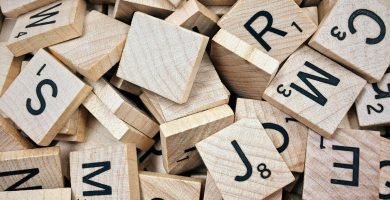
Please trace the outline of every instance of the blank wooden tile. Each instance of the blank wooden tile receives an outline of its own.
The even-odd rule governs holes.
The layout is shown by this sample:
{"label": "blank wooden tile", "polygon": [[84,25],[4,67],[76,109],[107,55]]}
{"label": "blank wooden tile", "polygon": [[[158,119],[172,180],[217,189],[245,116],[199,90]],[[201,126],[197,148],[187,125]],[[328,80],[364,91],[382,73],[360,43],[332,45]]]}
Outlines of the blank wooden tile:
{"label": "blank wooden tile", "polygon": [[0,95],[1,95],[7,90],[9,86],[19,73],[20,71],[23,58],[23,56],[18,57],[14,57],[14,55],[9,50],[6,46],[6,42],[0,42],[0,53],[1,57],[0,64]]}
{"label": "blank wooden tile", "polygon": [[28,64],[25,70],[22,71],[0,99],[0,109],[9,117],[38,145],[47,146],[61,129],[69,118],[79,106],[89,93],[91,88],[66,69],[66,67],[44,50],[41,49],[31,60]]}
{"label": "blank wooden tile", "polygon": [[91,84],[93,86],[94,90],[93,90],[97,97],[102,101],[105,106],[109,108],[111,112],[115,114],[117,117],[125,122],[129,125],[141,132],[148,137],[152,138],[158,133],[159,129],[159,125],[146,113],[142,110],[133,102],[129,99],[125,97],[112,87],[108,82],[103,79],[101,79],[96,82]]}
{"label": "blank wooden tile", "polygon": [[225,200],[234,199],[262,199],[270,195],[288,184],[294,180],[293,176],[286,165],[258,120],[250,119],[242,119],[200,142],[195,145],[212,177]]}
{"label": "blank wooden tile", "polygon": [[379,188],[379,199],[389,199],[390,197],[389,176],[390,178],[390,140],[386,138],[382,137],[381,136],[381,141],[380,160],[380,169]]}
{"label": "blank wooden tile", "polygon": [[359,96],[356,102],[356,110],[358,117],[360,126],[364,127],[371,126],[381,126],[390,124],[390,68],[388,68],[387,72],[380,82],[377,83],[367,84],[362,91]]}
{"label": "blank wooden tile", "polygon": [[221,17],[227,13],[231,8],[231,6],[207,6],[208,9],[214,13],[219,17]]}
{"label": "blank wooden tile", "polygon": [[115,6],[113,16],[114,18],[125,22],[129,24],[131,22],[134,12],[138,11],[163,19],[170,15],[170,14],[174,12],[175,8],[168,0],[117,0],[115,4]]}
{"label": "blank wooden tile", "polygon": [[154,140],[148,137],[142,133],[121,120],[112,113],[96,95],[92,92],[83,103],[84,107],[109,131],[116,139],[124,143],[135,143],[137,147],[142,150],[147,150],[154,144]]}
{"label": "blank wooden tile", "polygon": [[37,50],[46,47],[78,37],[82,34],[86,4],[84,0],[61,0],[25,14],[18,17],[8,42],[8,47],[15,56],[23,55]]}
{"label": "blank wooden tile", "polygon": [[234,114],[231,108],[227,105],[223,105],[218,107],[175,120],[161,125],[160,128],[161,143],[165,169],[171,174],[178,174],[195,168],[202,164],[202,160],[196,150],[195,144],[204,139],[210,136],[233,123],[234,121]]}
{"label": "blank wooden tile", "polygon": [[303,199],[315,199],[319,197],[322,199],[378,199],[379,168],[380,142],[379,132],[347,129],[338,129],[331,139],[325,139],[313,131],[309,130],[304,178],[303,193]]}
{"label": "blank wooden tile", "polygon": [[132,22],[132,28],[130,29],[117,74],[117,76],[177,103],[185,103],[188,98],[196,75],[198,71],[207,44],[208,38],[200,34],[185,29],[164,21],[139,12],[134,14]]}
{"label": "blank wooden tile", "polygon": [[368,1],[362,0],[353,1],[353,6],[350,0],[343,0],[336,3],[329,14],[322,22],[318,30],[313,36],[308,44],[322,53],[352,70],[363,77],[371,83],[379,81],[383,76],[390,63],[390,49],[385,47],[390,46],[390,38],[386,36],[386,28],[390,27],[390,5],[385,5],[379,0]]}
{"label": "blank wooden tile", "polygon": [[117,145],[80,151],[70,152],[70,168],[72,191],[72,199],[127,199],[131,200],[136,199],[140,199],[140,194],[137,162],[136,157],[136,148],[134,144],[130,143],[129,144]]}
{"label": "blank wooden tile", "polygon": [[317,27],[298,5],[292,0],[249,0],[245,1],[238,1],[230,11],[222,17],[218,24],[223,29],[234,35],[247,43],[264,52],[281,62],[287,58],[291,54],[313,34]]}
{"label": "blank wooden tile", "polygon": [[2,21],[2,26],[0,30],[1,30],[0,35],[0,42],[7,42],[11,34],[13,28],[16,22],[16,19],[9,18],[5,18],[3,22]]}
{"label": "blank wooden tile", "polygon": [[18,16],[28,12],[39,8],[47,5],[56,1],[58,0],[1,0],[0,3],[1,9],[3,13],[6,17],[13,18],[19,17]]}
{"label": "blank wooden tile", "polygon": [[168,199],[172,200],[193,199],[200,199],[201,185],[201,181],[195,178],[191,178],[182,176],[164,174],[149,172],[140,172],[139,177],[140,181],[141,195],[142,199]]}
{"label": "blank wooden tile", "polygon": [[71,189],[69,188],[57,188],[53,189],[29,190],[0,192],[0,199],[15,200],[32,200],[30,199],[37,200],[55,199],[58,200],[70,200],[71,198]]}
{"label": "blank wooden tile", "polygon": [[216,69],[222,80],[231,91],[241,97],[255,99],[261,99],[263,93],[269,82],[276,72],[279,66],[279,62],[266,54],[250,45],[239,38],[222,29],[212,38],[211,49],[211,54],[210,56]]}
{"label": "blank wooden tile", "polygon": [[138,157],[139,165],[139,169],[145,171],[155,172],[162,173],[167,173],[164,167],[163,160],[161,145],[161,141],[159,139],[148,151],[140,152],[139,156]]}
{"label": "blank wooden tile", "polygon": [[313,6],[309,7],[305,7],[301,9],[305,12],[303,13],[305,13],[311,18],[314,23],[314,24],[318,26],[319,25],[318,16],[318,10],[316,6]]}
{"label": "blank wooden tile", "polygon": [[263,98],[282,111],[290,115],[302,123],[325,137],[330,137],[348,111],[366,83],[366,81],[328,58],[308,47],[304,46],[290,56],[264,93]]}
{"label": "blank wooden tile", "polygon": [[193,31],[198,32],[202,34],[210,36],[214,35],[217,31],[218,27],[216,22],[220,19],[214,12],[210,11],[207,7],[200,3],[196,0],[189,0],[181,6],[172,14],[164,20],[172,23]]}
{"label": "blank wooden tile", "polygon": [[237,0],[199,0],[199,2],[205,5],[210,6],[231,6],[237,2]]}
{"label": "blank wooden tile", "polygon": [[183,104],[179,104],[162,97],[146,90],[140,97],[143,102],[160,124],[174,120],[221,105],[228,104],[230,93],[222,83],[216,71],[207,54],[205,54],[202,60],[187,102]]}
{"label": "blank wooden tile", "polygon": [[290,116],[277,109],[267,102],[255,100],[238,98],[237,101],[235,113],[235,122],[245,118],[254,119],[258,119],[262,124],[266,132],[291,171],[298,172],[303,172],[305,159],[308,128]]}
{"label": "blank wooden tile", "polygon": [[113,86],[120,90],[130,93],[137,96],[141,95],[142,91],[142,89],[140,87],[133,84],[125,80],[120,78],[115,75],[111,78],[110,82]]}
{"label": "blank wooden tile", "polygon": [[35,189],[59,188],[63,187],[63,181],[58,147],[51,147],[47,148],[43,148],[35,149],[4,152],[0,152],[0,191],[7,191]]}
{"label": "blank wooden tile", "polygon": [[27,149],[32,148],[33,146],[27,139],[23,137],[23,136],[12,124],[8,122],[8,120],[0,116],[0,139],[1,137],[0,144],[0,152],[11,151]]}
{"label": "blank wooden tile", "polygon": [[[96,81],[120,60],[121,55],[128,32],[130,26],[96,11],[92,11],[86,15],[83,34],[81,37],[49,47],[49,50],[59,59],[69,67],[73,69],[92,81]],[[116,30],[114,31],[108,31],[110,30]]]}
{"label": "blank wooden tile", "polygon": [[206,200],[223,200],[222,196],[214,181],[209,172],[208,171],[206,181],[204,194],[203,199]]}

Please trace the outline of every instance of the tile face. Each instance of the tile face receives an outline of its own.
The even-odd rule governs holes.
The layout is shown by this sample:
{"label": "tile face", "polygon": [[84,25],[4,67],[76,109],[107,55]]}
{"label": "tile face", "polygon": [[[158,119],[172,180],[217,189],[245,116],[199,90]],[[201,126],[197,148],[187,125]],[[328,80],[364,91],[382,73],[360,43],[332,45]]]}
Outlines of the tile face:
{"label": "tile face", "polygon": [[242,199],[262,199],[270,195],[288,184],[294,180],[293,176],[258,120],[250,119],[243,119],[233,124],[200,142],[195,145],[197,149],[222,195],[225,200],[241,198]]}
{"label": "tile face", "polygon": [[310,128],[327,138],[331,136],[350,108],[366,83],[366,81],[328,58],[308,47],[304,46],[292,55],[289,58],[267,88],[263,96],[265,100]]}
{"label": "tile face", "polygon": [[231,108],[227,105],[224,105],[217,107],[201,112],[182,118],[160,125],[160,134],[163,158],[164,158],[164,166],[168,173],[173,174],[178,174],[195,168],[201,165],[202,161],[195,148],[195,144],[204,139],[214,134],[224,128],[228,126],[234,122],[234,114]]}
{"label": "tile face", "polygon": [[245,1],[238,1],[227,14],[224,15],[218,23],[221,28],[229,32],[237,37],[281,62],[285,60],[290,55],[314,33],[317,27],[298,5],[292,0],[247,0]]}
{"label": "tile face", "polygon": [[379,168],[380,150],[380,139],[379,132],[372,131],[345,129],[338,129],[331,139],[326,139],[310,130],[308,138],[303,190],[303,199],[315,199],[319,197],[322,199],[338,199],[342,200],[353,199],[378,199]]}
{"label": "tile face", "polygon": [[208,39],[204,36],[139,12],[136,12],[133,18],[131,28],[129,32],[118,71],[117,76],[177,103],[185,103],[188,98],[196,75],[199,69],[200,63],[204,54]]}
{"label": "tile face", "polygon": [[15,18],[22,14],[26,13],[54,2],[58,0],[0,0],[0,4],[2,12],[5,16],[11,18]]}
{"label": "tile face", "polygon": [[49,49],[55,56],[72,69],[75,70],[90,80],[96,81],[119,61],[129,29],[128,25],[121,22],[96,11],[92,11],[86,15],[84,26],[83,34],[81,37],[65,42],[49,47]]}
{"label": "tile face", "polygon": [[280,63],[275,59],[250,45],[239,38],[222,29],[220,29],[217,34],[213,37],[211,45],[211,58],[219,75],[220,75],[222,80],[230,90],[240,97],[255,99],[261,99],[262,96],[265,89],[276,72]]}
{"label": "tile face", "polygon": [[71,152],[70,155],[70,168],[72,191],[72,199],[129,199],[131,200],[140,198],[138,171],[136,155],[136,149],[134,144],[129,143],[129,144],[110,146],[86,150]]}
{"label": "tile face", "polygon": [[328,15],[323,20],[319,28],[310,41],[309,45],[324,54],[349,68],[363,77],[371,83],[379,81],[388,67],[390,62],[390,49],[387,47],[390,46],[390,36],[387,30],[390,28],[390,5],[378,0],[367,1],[363,0],[341,0],[336,2]]}
{"label": "tile face", "polygon": [[163,174],[151,172],[140,172],[139,177],[140,181],[141,195],[142,199],[168,199],[172,200],[193,199],[200,199],[201,186],[201,182],[199,179],[173,175]]}
{"label": "tile face", "polygon": [[389,180],[390,174],[390,140],[386,138],[382,137],[381,140],[380,162],[380,179],[379,184],[380,182],[379,189],[379,199],[390,199],[390,188],[389,184],[390,178]]}
{"label": "tile face", "polygon": [[305,159],[308,128],[290,116],[286,114],[269,104],[268,102],[248,99],[243,99],[239,98],[237,100],[235,116],[235,122],[245,118],[254,119],[258,119],[262,124],[266,132],[291,171],[298,172],[303,172],[304,168]]}
{"label": "tile face", "polygon": [[361,127],[386,125],[390,124],[390,69],[389,67],[381,81],[377,83],[367,84],[364,88],[357,100],[355,106],[356,104],[356,111],[358,116],[359,124]]}
{"label": "tile face", "polygon": [[[37,50],[46,47],[71,39],[81,35],[83,30],[84,17],[86,8],[86,3],[82,0],[61,0],[25,14],[18,17],[15,25],[13,29],[7,45],[11,52],[16,56],[23,55]],[[47,38],[44,40],[41,38]]]}
{"label": "tile face", "polygon": [[0,191],[8,191],[23,190],[36,189],[59,188],[63,188],[63,181],[61,169],[60,157],[59,155],[60,151],[58,147],[50,147],[48,148],[43,148],[35,149],[4,152],[0,152]]}
{"label": "tile face", "polygon": [[61,129],[69,118],[79,106],[89,93],[91,88],[69,71],[63,65],[44,50],[41,49],[31,60],[26,67],[15,80],[0,99],[0,109],[9,117],[38,145],[47,146]]}
{"label": "tile face", "polygon": [[1,137],[0,144],[0,152],[2,152],[20,150],[32,148],[33,146],[27,139],[23,137],[21,133],[10,123],[4,118],[0,116],[0,139]]}
{"label": "tile face", "polygon": [[56,188],[54,189],[50,189],[32,190],[28,190],[5,192],[0,192],[0,199],[15,200],[29,200],[32,198],[35,200],[55,199],[58,200],[70,200],[71,198],[71,189],[69,188]]}

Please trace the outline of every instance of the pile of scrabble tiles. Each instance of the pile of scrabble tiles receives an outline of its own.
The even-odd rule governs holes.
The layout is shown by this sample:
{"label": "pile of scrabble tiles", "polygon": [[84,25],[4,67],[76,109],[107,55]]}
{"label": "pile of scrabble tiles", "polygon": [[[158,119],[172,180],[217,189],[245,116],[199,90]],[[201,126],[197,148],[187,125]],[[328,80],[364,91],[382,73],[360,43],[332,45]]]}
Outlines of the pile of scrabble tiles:
{"label": "pile of scrabble tiles", "polygon": [[0,200],[88,200],[92,199],[155,200],[245,200],[249,199],[284,200],[357,200],[390,199],[390,86],[390,0],[0,0],[1,13],[0,58]]}

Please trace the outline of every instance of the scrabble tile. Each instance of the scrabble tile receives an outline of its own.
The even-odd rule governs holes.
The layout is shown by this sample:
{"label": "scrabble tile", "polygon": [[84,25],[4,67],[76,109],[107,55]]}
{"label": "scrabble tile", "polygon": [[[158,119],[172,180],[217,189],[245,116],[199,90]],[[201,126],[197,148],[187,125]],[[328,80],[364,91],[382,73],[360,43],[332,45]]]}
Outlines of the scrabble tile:
{"label": "scrabble tile", "polygon": [[141,95],[142,91],[143,90],[139,87],[125,80],[120,78],[115,75],[111,78],[110,82],[113,86],[122,91],[124,91],[137,96]]}
{"label": "scrabble tile", "polygon": [[165,0],[117,0],[115,4],[115,6],[113,16],[116,19],[120,20],[129,24],[131,22],[134,12],[138,11],[163,19],[165,18],[174,12],[175,8],[169,1]]}
{"label": "scrabble tile", "polygon": [[0,42],[7,42],[11,34],[13,28],[16,22],[16,19],[9,18],[5,18],[3,22],[2,21],[2,26],[0,30],[1,30],[0,35]]}
{"label": "scrabble tile", "polygon": [[318,10],[316,6],[313,6],[309,7],[305,7],[301,9],[312,19],[312,20],[315,24],[316,25],[318,26],[319,25],[318,16]]}
{"label": "scrabble tile", "polygon": [[227,13],[231,8],[231,6],[206,6],[210,11],[215,13],[218,17],[221,17]]}
{"label": "scrabble tile", "polygon": [[231,6],[237,2],[237,0],[199,0],[199,2],[207,6]]}
{"label": "scrabble tile", "polygon": [[386,138],[381,137],[381,141],[380,160],[380,164],[379,191],[379,199],[389,199],[390,197],[389,174],[390,176],[390,140]]}
{"label": "scrabble tile", "polygon": [[193,31],[198,32],[205,35],[211,36],[216,33],[218,28],[217,23],[219,18],[214,12],[210,11],[207,7],[200,3],[196,0],[189,0],[181,6],[172,14],[164,20],[172,23]]}
{"label": "scrabble tile", "polygon": [[140,181],[141,195],[142,199],[168,199],[172,200],[191,199],[200,199],[201,183],[198,179],[181,176],[172,175],[164,174],[149,172],[140,172],[139,177]]}
{"label": "scrabble tile", "polygon": [[210,56],[216,69],[222,80],[231,91],[241,97],[255,99],[261,99],[263,93],[269,82],[276,72],[279,66],[279,62],[266,54],[250,45],[239,38],[222,29],[221,29],[212,39]]}
{"label": "scrabble tile", "polygon": [[7,90],[9,86],[20,72],[23,56],[18,57],[14,57],[14,56],[9,50],[6,46],[6,42],[0,42],[0,53],[1,57],[0,64],[0,96]]}
{"label": "scrabble tile", "polygon": [[162,97],[146,90],[140,97],[143,102],[160,124],[184,117],[199,112],[228,103],[230,95],[230,93],[222,83],[216,71],[207,54],[205,54],[202,60],[187,102],[183,104],[179,104]]}
{"label": "scrabble tile", "polygon": [[390,68],[388,68],[387,72],[380,82],[377,83],[367,84],[362,91],[359,96],[356,102],[356,110],[360,126],[364,127],[373,126],[381,126],[390,124]]}
{"label": "scrabble tile", "polygon": [[84,18],[86,6],[85,1],[81,0],[60,0],[62,1],[57,1],[45,6],[25,14],[18,17],[15,25],[13,29],[7,45],[11,52],[16,56],[23,55],[45,47],[46,47],[78,37],[82,34]]}
{"label": "scrabble tile", "polygon": [[315,199],[319,197],[322,199],[378,199],[379,167],[380,141],[379,132],[347,129],[338,129],[331,139],[325,139],[321,136],[310,130],[308,138],[303,190],[303,199]]}
{"label": "scrabble tile", "polygon": [[386,27],[390,27],[390,13],[389,6],[384,5],[380,0],[367,1],[363,0],[358,0],[354,1],[348,0],[339,0],[333,7],[331,11],[321,23],[317,31],[310,40],[309,45],[320,52],[338,62],[344,65],[358,74],[370,82],[378,82],[383,76],[390,63],[390,49],[385,47],[390,46],[390,38],[386,37]]}
{"label": "scrabble tile", "polygon": [[267,134],[273,143],[291,171],[298,172],[303,172],[305,159],[308,128],[290,116],[277,109],[267,102],[255,100],[238,98],[237,100],[235,116],[235,122],[245,118],[254,119],[258,119],[263,126]]}
{"label": "scrabble tile", "polygon": [[223,200],[222,196],[214,181],[209,172],[208,171],[207,176],[205,188],[203,199],[204,200]]}
{"label": "scrabble tile", "polygon": [[71,189],[69,188],[56,188],[54,189],[49,189],[31,190],[11,191],[4,192],[0,192],[0,199],[15,200],[29,200],[32,198],[35,200],[55,199],[58,200],[70,200],[71,198]]}
{"label": "scrabble tile", "polygon": [[210,136],[233,123],[234,121],[234,113],[228,105],[224,105],[217,107],[163,124],[160,127],[160,132],[162,151],[166,171],[171,174],[178,174],[195,168],[201,165],[202,161],[195,148],[195,144],[204,139]]}
{"label": "scrabble tile", "polygon": [[43,148],[4,152],[0,152],[0,191],[6,191],[25,190],[38,189],[59,188],[63,187],[63,180],[61,172],[61,167],[58,147],[51,147],[47,148]]}
{"label": "scrabble tile", "polygon": [[47,5],[56,1],[58,0],[0,0],[0,4],[1,8],[2,11],[5,16],[10,18],[14,18],[18,17],[18,16],[31,11]]}
{"label": "scrabble tile", "polygon": [[263,98],[277,108],[291,116],[323,136],[328,138],[332,135],[343,118],[351,107],[353,103],[366,83],[363,79],[326,57],[306,46],[304,46],[292,55],[289,58],[270,84],[264,93]]}
{"label": "scrabble tile", "polygon": [[88,118],[88,113],[87,111],[84,107],[80,106],[72,115],[70,119],[68,120],[66,124],[55,138],[55,140],[59,141],[80,142],[84,142],[85,138],[87,122]]}
{"label": "scrabble tile", "polygon": [[262,199],[270,195],[288,184],[295,179],[280,155],[258,120],[250,119],[243,119],[237,122],[196,144],[197,149],[222,195],[225,200],[241,198],[242,199]]}
{"label": "scrabble tile", "polygon": [[70,168],[72,191],[72,199],[127,199],[131,200],[140,198],[138,171],[136,156],[136,148],[134,144],[130,143],[128,144],[111,146],[86,150],[71,152],[70,155]]}
{"label": "scrabble tile", "polygon": [[66,69],[66,67],[44,50],[41,49],[31,60],[28,64],[25,70],[21,72],[0,99],[0,109],[9,117],[37,144],[43,146],[47,146],[62,128],[66,122],[90,92],[91,88]]}
{"label": "scrabble tile", "polygon": [[91,84],[93,86],[94,90],[93,90],[97,97],[102,101],[105,106],[109,108],[111,112],[115,114],[117,117],[125,122],[129,125],[141,132],[148,137],[152,138],[159,132],[159,127],[157,123],[149,116],[146,113],[136,106],[136,104],[122,95],[116,90],[106,81],[103,79],[101,79],[96,82]]}
{"label": "scrabble tile", "polygon": [[180,104],[186,102],[188,98],[208,41],[208,38],[204,36],[142,13],[138,12],[134,14],[132,22],[132,27],[129,32],[118,70],[117,76],[175,102]]}
{"label": "scrabble tile", "polygon": [[292,53],[312,35],[316,31],[317,27],[298,5],[292,0],[248,0],[246,1],[238,1],[227,14],[222,17],[218,24],[221,28],[234,35],[255,48],[266,53],[280,62],[284,61]]}
{"label": "scrabble tile", "polygon": [[[86,15],[83,35],[78,38],[49,47],[49,51],[69,67],[83,75],[85,77],[92,81],[96,81],[119,61],[122,52],[129,28],[128,25],[114,19],[96,11],[92,11]],[[116,30],[114,31],[107,31],[109,30]]]}
{"label": "scrabble tile", "polygon": [[96,95],[93,93],[87,97],[87,98],[83,103],[84,107],[109,131],[116,139],[124,143],[135,143],[137,147],[142,150],[147,150],[154,144],[154,140],[146,136],[142,133],[121,120],[112,113]]}
{"label": "scrabble tile", "polygon": [[4,118],[0,116],[0,139],[1,137],[0,144],[0,152],[11,151],[27,149],[32,148],[33,146],[27,139],[23,137],[21,133],[10,123]]}
{"label": "scrabble tile", "polygon": [[138,158],[139,164],[139,169],[145,171],[155,172],[162,173],[167,173],[164,167],[161,146],[161,142],[159,139],[148,151],[142,152],[140,153]]}

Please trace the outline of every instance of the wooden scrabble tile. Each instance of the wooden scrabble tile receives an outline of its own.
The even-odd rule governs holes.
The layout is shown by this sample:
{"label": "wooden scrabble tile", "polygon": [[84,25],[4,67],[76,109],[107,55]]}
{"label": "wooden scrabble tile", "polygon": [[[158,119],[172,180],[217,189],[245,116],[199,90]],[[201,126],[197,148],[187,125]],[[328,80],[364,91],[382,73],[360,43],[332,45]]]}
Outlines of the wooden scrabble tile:
{"label": "wooden scrabble tile", "polygon": [[181,6],[172,14],[165,19],[165,21],[181,26],[187,29],[195,31],[205,35],[212,36],[217,32],[218,28],[217,23],[219,18],[214,12],[210,11],[207,7],[200,3],[196,0],[189,0]]}
{"label": "wooden scrabble tile", "polygon": [[140,153],[138,158],[139,162],[139,169],[145,171],[155,172],[162,173],[167,173],[164,167],[161,146],[161,142],[159,139],[148,151],[142,152]]}
{"label": "wooden scrabble tile", "polygon": [[390,124],[390,68],[388,68],[387,72],[380,82],[377,83],[367,84],[362,91],[356,101],[356,109],[359,121],[360,126],[364,127],[373,126],[381,126]]}
{"label": "wooden scrabble tile", "polygon": [[302,123],[325,137],[330,137],[348,111],[366,83],[363,79],[326,57],[306,46],[304,46],[290,56],[264,93],[263,98],[282,111],[290,115]]}
{"label": "wooden scrabble tile", "polygon": [[20,72],[23,56],[18,57],[14,57],[14,56],[9,50],[6,46],[6,42],[0,42],[0,55],[2,56],[0,62],[0,96],[7,90],[9,86]]}
{"label": "wooden scrabble tile", "polygon": [[51,147],[47,148],[43,148],[4,152],[0,152],[0,191],[4,191],[27,190],[36,189],[59,188],[63,187],[63,181],[58,147]]}
{"label": "wooden scrabble tile", "polygon": [[238,0],[199,0],[199,2],[207,6],[230,6],[234,5],[237,1]]}
{"label": "wooden scrabble tile", "polygon": [[37,200],[54,199],[59,200],[70,200],[71,198],[71,189],[69,188],[57,188],[53,189],[49,189],[31,190],[14,191],[0,192],[0,199],[15,200],[28,200],[32,199]]}
{"label": "wooden scrabble tile", "polygon": [[142,110],[136,106],[136,104],[122,95],[116,90],[106,81],[103,79],[101,79],[96,82],[91,84],[93,86],[94,90],[93,90],[97,97],[102,101],[105,106],[109,108],[111,112],[115,114],[118,118],[122,120],[148,137],[152,138],[158,133],[159,129],[159,125],[149,116]]}
{"label": "wooden scrabble tile", "polygon": [[168,0],[117,0],[115,4],[114,12],[113,14],[114,18],[130,24],[131,21],[134,13],[138,11],[163,19],[165,18],[174,12],[175,8]]}
{"label": "wooden scrabble tile", "polygon": [[304,178],[303,193],[303,199],[315,199],[319,197],[322,199],[378,199],[379,168],[380,140],[379,132],[347,129],[338,129],[331,139],[326,139],[311,130],[309,130]]}
{"label": "wooden scrabble tile", "polygon": [[291,171],[298,172],[303,172],[305,159],[308,128],[290,116],[277,109],[267,102],[255,100],[238,98],[237,100],[235,116],[235,122],[245,118],[254,119],[258,119],[263,126],[267,134],[273,143]]}
{"label": "wooden scrabble tile", "polygon": [[381,141],[380,160],[380,164],[379,191],[379,199],[389,199],[390,197],[390,187],[389,183],[390,167],[390,140],[386,138],[382,137],[381,136]]}
{"label": "wooden scrabble tile", "polygon": [[[85,77],[92,81],[96,81],[119,61],[122,52],[129,28],[130,26],[96,11],[92,11],[86,15],[83,35],[78,38],[49,47],[49,50],[59,59],[69,67],[83,75]],[[114,31],[108,31],[110,30],[116,30]]]}
{"label": "wooden scrabble tile", "polygon": [[255,99],[261,99],[265,89],[276,72],[279,66],[279,62],[266,54],[250,45],[239,38],[222,29],[212,38],[211,49],[211,58],[216,69],[222,80],[231,91],[241,97]]}
{"label": "wooden scrabble tile", "polygon": [[7,42],[11,34],[13,28],[16,22],[16,19],[9,18],[5,18],[2,24],[0,35],[0,42]]}
{"label": "wooden scrabble tile", "polygon": [[214,13],[219,17],[221,17],[227,13],[231,8],[231,6],[206,6],[210,11]]}
{"label": "wooden scrabble tile", "polygon": [[200,142],[195,145],[197,149],[222,195],[225,200],[234,199],[262,199],[270,195],[288,184],[295,179],[280,155],[258,120],[250,119],[242,119]]}
{"label": "wooden scrabble tile", "polygon": [[83,103],[84,107],[109,131],[116,139],[124,143],[135,143],[137,147],[142,150],[147,150],[154,144],[154,140],[146,136],[142,133],[121,120],[112,113],[96,95],[92,92]]}
{"label": "wooden scrabble tile", "polygon": [[133,84],[125,80],[120,78],[115,75],[111,78],[110,82],[113,86],[120,90],[130,93],[137,96],[141,95],[142,91],[142,89],[140,87]]}
{"label": "wooden scrabble tile", "polygon": [[0,139],[1,137],[0,144],[0,152],[20,150],[32,148],[33,146],[27,139],[23,137],[21,133],[10,123],[9,124],[8,120],[0,116]]}
{"label": "wooden scrabble tile", "polygon": [[309,7],[305,7],[301,9],[312,19],[312,20],[315,24],[316,25],[318,26],[319,25],[318,16],[318,10],[316,6],[313,6]]}
{"label": "wooden scrabble tile", "polygon": [[292,0],[249,0],[245,1],[238,1],[227,14],[222,17],[218,24],[223,29],[239,38],[255,48],[264,52],[281,62],[283,61],[300,46],[316,31],[317,27],[298,5]]}
{"label": "wooden scrabble tile", "polygon": [[180,104],[174,102],[146,90],[140,97],[143,102],[160,124],[174,120],[221,105],[228,104],[230,93],[222,83],[216,71],[207,54],[205,53],[202,60],[188,99],[186,103]]}
{"label": "wooden scrabble tile", "polygon": [[90,92],[91,88],[66,69],[67,68],[44,50],[41,49],[31,60],[28,64],[25,70],[20,73],[0,99],[0,109],[9,117],[38,145],[47,146],[62,128],[66,122]]}
{"label": "wooden scrabble tile", "polygon": [[130,143],[129,144],[117,145],[80,151],[70,152],[70,167],[72,191],[72,199],[130,199],[128,200],[140,199],[139,181],[138,174],[138,169],[136,155],[136,148],[134,144]]}
{"label": "wooden scrabble tile", "polygon": [[13,29],[7,45],[11,52],[16,56],[24,55],[30,52],[78,37],[82,34],[83,28],[84,18],[86,7],[85,1],[81,0],[61,0],[27,13],[18,17],[15,25]]}
{"label": "wooden scrabble tile", "polygon": [[134,14],[132,22],[132,27],[129,32],[118,70],[117,76],[166,98],[177,103],[185,103],[189,96],[194,80],[199,68],[208,40],[206,36],[193,32],[164,21],[139,12]]}
{"label": "wooden scrabble tile", "polygon": [[3,13],[6,17],[13,18],[17,18],[18,16],[31,11],[47,5],[56,1],[58,0],[0,0],[0,3],[1,9]]}
{"label": "wooden scrabble tile", "polygon": [[209,172],[208,171],[207,176],[205,188],[203,199],[204,200],[223,200],[222,196],[214,181]]}
{"label": "wooden scrabble tile", "polygon": [[165,174],[156,173],[152,172],[140,172],[139,177],[140,181],[141,195],[142,199],[168,199],[172,200],[193,199],[200,199],[201,185],[201,181],[195,178]]}
{"label": "wooden scrabble tile", "polygon": [[227,104],[204,111],[160,125],[160,131],[162,151],[164,162],[164,166],[167,172],[171,174],[178,174],[195,168],[201,165],[202,161],[195,148],[195,144],[204,139],[210,136],[233,123],[234,121],[234,114],[231,108]]}
{"label": "wooden scrabble tile", "polygon": [[370,82],[378,82],[383,76],[390,63],[390,49],[385,47],[390,46],[390,37],[385,37],[386,33],[386,27],[390,27],[390,9],[379,0],[368,1],[362,0],[353,1],[353,6],[350,0],[339,0],[333,7],[329,14],[322,21],[317,31],[308,44],[325,55],[344,65],[358,74]]}

